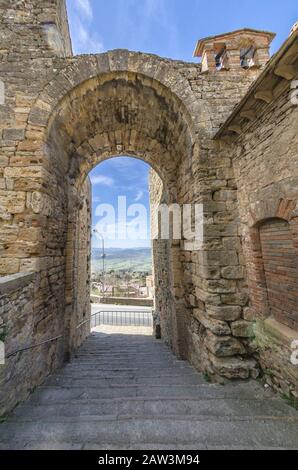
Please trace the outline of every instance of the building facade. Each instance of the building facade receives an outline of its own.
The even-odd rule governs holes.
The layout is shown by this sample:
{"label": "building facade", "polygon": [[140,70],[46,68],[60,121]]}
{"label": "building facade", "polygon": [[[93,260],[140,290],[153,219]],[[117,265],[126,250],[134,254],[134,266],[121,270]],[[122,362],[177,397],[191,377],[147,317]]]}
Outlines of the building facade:
{"label": "building facade", "polygon": [[0,328],[6,356],[0,379],[1,414],[22,400],[72,353],[90,332],[90,188],[88,174],[94,166],[112,156],[131,155],[142,159],[152,166],[150,185],[152,204],[202,204],[204,216],[203,246],[199,249],[190,249],[185,240],[153,240],[155,309],[162,335],[179,357],[184,357],[215,380],[257,378],[261,372],[277,390],[297,397],[297,368],[294,349],[297,338],[297,265],[298,236],[297,231],[297,86],[298,32],[295,28],[278,53],[269,60],[269,47],[274,35],[268,32],[246,29],[200,40],[194,54],[202,57],[202,64],[174,61],[147,54],[118,50],[95,55],[73,56],[64,0],[22,0],[16,3],[8,0],[0,4],[1,49],[0,54],[1,103],[0,108],[0,277]]}

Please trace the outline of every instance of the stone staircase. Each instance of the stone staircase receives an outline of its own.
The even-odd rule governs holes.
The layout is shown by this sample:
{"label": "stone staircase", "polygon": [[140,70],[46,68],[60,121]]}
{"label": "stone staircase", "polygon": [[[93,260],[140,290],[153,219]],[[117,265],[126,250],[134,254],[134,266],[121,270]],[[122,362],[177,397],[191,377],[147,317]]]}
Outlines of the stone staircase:
{"label": "stone staircase", "polygon": [[154,339],[148,334],[137,334],[135,329],[127,328],[121,332],[94,332],[78,351],[72,361],[56,374],[49,377],[43,386],[36,390],[25,404],[19,405],[0,427],[0,449],[174,449],[260,449],[297,448],[298,413],[270,391],[265,389],[257,382],[230,383],[224,386],[209,383],[186,362],[178,361],[163,343]]}

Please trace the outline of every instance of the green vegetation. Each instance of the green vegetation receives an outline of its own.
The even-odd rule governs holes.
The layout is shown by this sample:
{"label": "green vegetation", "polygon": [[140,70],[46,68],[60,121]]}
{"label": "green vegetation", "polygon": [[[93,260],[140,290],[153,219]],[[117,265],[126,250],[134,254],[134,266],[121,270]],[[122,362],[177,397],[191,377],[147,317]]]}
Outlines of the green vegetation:
{"label": "green vegetation", "polygon": [[283,394],[282,397],[285,402],[290,406],[298,411],[298,399],[292,396],[289,396],[285,394]]}
{"label": "green vegetation", "polygon": [[275,376],[275,374],[273,370],[271,369],[264,369],[264,373],[266,377],[267,376],[271,378]]}
{"label": "green vegetation", "polygon": [[[107,248],[105,254],[105,261],[106,271],[108,272],[112,270],[117,271],[130,271],[151,274],[152,270],[151,248],[131,249],[111,249]],[[100,272],[102,269],[102,253],[101,249],[92,249],[92,258],[91,262],[92,268],[92,272]]]}
{"label": "green vegetation", "polygon": [[207,372],[203,374],[203,376],[205,380],[207,383],[211,383],[211,377],[210,376]]}
{"label": "green vegetation", "polygon": [[0,329],[0,341],[4,343],[7,336],[7,331],[6,327],[4,327]]}

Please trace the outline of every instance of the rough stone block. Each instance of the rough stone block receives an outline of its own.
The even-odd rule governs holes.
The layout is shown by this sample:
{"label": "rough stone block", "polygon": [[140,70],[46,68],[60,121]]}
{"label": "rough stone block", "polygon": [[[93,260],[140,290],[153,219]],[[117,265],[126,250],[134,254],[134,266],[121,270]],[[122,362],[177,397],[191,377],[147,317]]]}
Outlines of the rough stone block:
{"label": "rough stone block", "polygon": [[0,260],[0,275],[8,275],[17,273],[19,270],[20,262],[18,259],[10,258],[3,258],[1,259]]}
{"label": "rough stone block", "polygon": [[234,321],[238,320],[241,316],[242,311],[241,307],[237,306],[213,306],[209,305],[206,310],[208,315],[209,316],[215,319],[221,320],[224,321]]}
{"label": "rough stone block", "polygon": [[221,296],[221,300],[223,304],[229,305],[246,306],[249,300],[249,295],[245,292],[237,292],[239,293],[231,294],[222,294]]}
{"label": "rough stone block", "polygon": [[0,190],[0,218],[1,216],[1,212],[5,213],[15,214],[19,214],[24,212],[26,199],[26,194],[25,192],[15,191],[10,191]]}
{"label": "rough stone block", "polygon": [[222,268],[221,273],[223,278],[226,279],[237,279],[235,280],[243,279],[244,275],[244,268],[241,266],[230,266]]}
{"label": "rough stone block", "polygon": [[205,285],[207,291],[211,293],[218,294],[235,293],[236,289],[236,287],[234,281],[230,280],[218,279],[220,280],[208,280],[204,281],[204,287]]}
{"label": "rough stone block", "polygon": [[252,321],[255,319],[255,314],[252,308],[250,307],[245,307],[243,310],[243,316],[244,320],[251,322]]}
{"label": "rough stone block", "polygon": [[237,191],[233,190],[219,190],[221,191],[216,191],[213,197],[214,197],[214,201],[235,201],[237,198]]}
{"label": "rough stone block", "polygon": [[23,139],[25,135],[25,130],[22,128],[8,128],[3,130],[3,138],[6,140],[18,141]]}
{"label": "rough stone block", "polygon": [[193,313],[196,319],[207,329],[208,329],[214,333],[214,334],[222,336],[229,335],[231,332],[231,330],[228,324],[229,323],[223,322],[225,321],[216,320],[210,317],[206,316],[206,314],[199,309],[195,309],[194,308]]}
{"label": "rough stone block", "polygon": [[196,297],[200,300],[206,303],[206,305],[220,305],[221,301],[220,296],[215,294],[211,294],[204,290],[198,287],[195,288]]}
{"label": "rough stone block", "polygon": [[212,354],[209,355],[212,365],[214,369],[217,374],[228,379],[247,379],[250,377],[257,378],[259,374],[259,369],[256,361],[252,359],[233,358],[224,357],[226,358],[217,357]]}
{"label": "rough stone block", "polygon": [[238,355],[242,355],[246,353],[246,350],[242,343],[236,339],[229,336],[218,336],[209,331],[208,330],[207,335],[205,341],[205,345],[215,356],[222,357],[226,357]]}
{"label": "rough stone block", "polygon": [[231,323],[231,328],[233,336],[247,338],[252,337],[254,336],[253,327],[253,323],[248,321],[242,320],[240,320],[235,322]]}

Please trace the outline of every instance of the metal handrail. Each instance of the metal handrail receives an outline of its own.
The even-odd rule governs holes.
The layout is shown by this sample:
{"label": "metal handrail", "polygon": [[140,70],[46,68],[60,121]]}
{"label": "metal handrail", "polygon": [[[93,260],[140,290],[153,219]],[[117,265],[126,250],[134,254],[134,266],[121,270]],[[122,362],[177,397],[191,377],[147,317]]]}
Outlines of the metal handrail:
{"label": "metal handrail", "polygon": [[[128,326],[151,326],[152,324],[150,320],[150,312],[152,316],[152,311],[144,310],[101,310],[91,315],[91,317],[99,317],[99,324],[95,320],[95,325],[91,325],[94,327],[101,324],[105,324],[105,317],[107,320],[107,325]],[[103,317],[103,323],[100,318],[101,313]],[[138,316],[138,314],[142,314],[144,316]]]}
{"label": "metal handrail", "polygon": [[[111,313],[112,314],[116,312],[116,316],[117,318],[117,313],[150,313],[150,311],[141,310],[125,311],[101,310],[99,311],[94,313],[90,315],[90,318],[89,318],[83,322],[77,325],[76,329],[78,329],[84,325],[85,324],[91,321],[92,317],[96,317],[98,315],[102,314],[107,314]],[[64,338],[64,334],[59,336],[55,337],[45,341],[23,348],[17,350],[5,356],[6,359],[8,359],[18,354],[18,353],[27,351],[41,346],[58,340]]]}
{"label": "metal handrail", "polygon": [[91,318],[97,315],[97,314],[102,312],[103,311],[100,311],[96,312],[90,315],[89,319],[86,320],[82,322],[76,326],[76,329],[78,329],[87,323],[91,321]]}
{"label": "metal handrail", "polygon": [[11,357],[12,357],[21,352],[24,352],[38,347],[48,343],[56,341],[63,338],[64,336],[65,335],[61,335],[50,339],[25,348],[22,348],[11,353],[5,356],[6,359],[8,359]]}
{"label": "metal handrail", "polygon": [[90,318],[82,322],[76,326],[76,329],[79,329],[80,328],[87,323],[90,322],[91,318],[93,315],[91,315]]}

